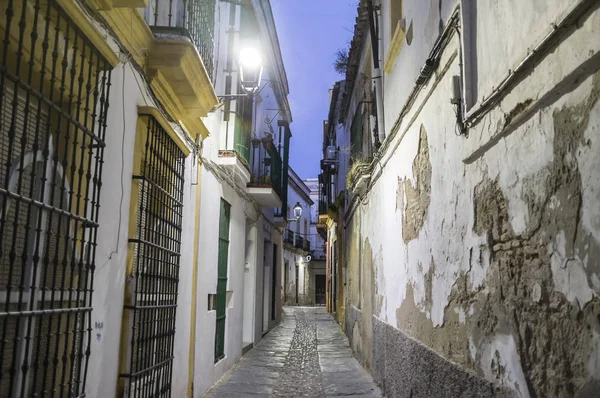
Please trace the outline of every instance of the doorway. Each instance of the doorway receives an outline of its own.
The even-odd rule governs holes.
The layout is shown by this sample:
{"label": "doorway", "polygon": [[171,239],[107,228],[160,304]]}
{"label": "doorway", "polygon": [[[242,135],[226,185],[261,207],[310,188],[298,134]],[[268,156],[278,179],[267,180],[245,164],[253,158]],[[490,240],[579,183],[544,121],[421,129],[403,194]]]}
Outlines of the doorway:
{"label": "doorway", "polygon": [[326,275],[315,275],[315,305],[324,306],[326,302]]}
{"label": "doorway", "polygon": [[295,269],[295,302],[297,306],[299,302],[299,268],[298,264],[296,264]]}
{"label": "doorway", "polygon": [[277,286],[277,245],[273,244],[273,255],[271,268],[272,272],[271,281],[271,319],[272,321],[276,320],[277,310],[277,299],[276,301],[278,291]]}
{"label": "doorway", "polygon": [[284,292],[284,303],[288,305],[288,290],[287,292],[289,281],[289,262],[286,260],[284,263],[284,288],[283,286]]}

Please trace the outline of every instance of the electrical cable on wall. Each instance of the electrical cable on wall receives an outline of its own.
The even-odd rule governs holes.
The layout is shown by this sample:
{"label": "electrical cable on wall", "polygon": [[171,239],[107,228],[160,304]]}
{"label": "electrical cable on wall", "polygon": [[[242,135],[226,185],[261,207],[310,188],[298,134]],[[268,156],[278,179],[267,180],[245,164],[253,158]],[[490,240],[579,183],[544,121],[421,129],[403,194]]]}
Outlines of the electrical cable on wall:
{"label": "electrical cable on wall", "polygon": [[120,185],[121,192],[120,193],[119,215],[118,218],[118,226],[115,249],[108,255],[108,260],[111,260],[113,255],[119,253],[119,244],[121,232],[121,227],[123,212],[124,190],[124,164],[125,156],[124,152],[125,144],[126,124],[125,97],[125,68],[128,62],[128,59],[123,63],[122,74],[122,90],[121,94],[122,106],[122,112],[123,126],[122,130],[121,151],[121,162]]}

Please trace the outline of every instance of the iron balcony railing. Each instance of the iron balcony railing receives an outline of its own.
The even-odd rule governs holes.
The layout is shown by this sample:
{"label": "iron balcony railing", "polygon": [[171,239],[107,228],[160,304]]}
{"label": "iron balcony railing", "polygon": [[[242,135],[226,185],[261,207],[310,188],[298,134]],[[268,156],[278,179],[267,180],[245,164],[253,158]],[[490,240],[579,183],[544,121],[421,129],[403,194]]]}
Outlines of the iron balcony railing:
{"label": "iron balcony railing", "polygon": [[298,249],[304,249],[304,238],[300,236],[296,236],[295,243],[295,247]]}
{"label": "iron balcony railing", "polygon": [[328,205],[326,201],[324,200],[320,200],[319,203],[319,215],[326,215],[327,213]]}
{"label": "iron balcony railing", "polygon": [[326,215],[329,205],[331,204],[330,195],[331,186],[330,181],[330,176],[326,173],[322,173],[318,175],[319,183],[319,201],[318,205],[319,215]]}
{"label": "iron balcony railing", "polygon": [[305,239],[304,241],[303,250],[307,252],[310,252],[311,243],[310,240]]}
{"label": "iron balcony railing", "polygon": [[270,139],[264,139],[257,143],[252,142],[251,176],[251,180],[248,186],[255,187],[271,187],[280,198],[282,197],[282,185],[283,167],[282,160],[279,153]]}
{"label": "iron balcony railing", "polygon": [[155,35],[159,37],[163,36],[170,37],[185,36],[194,43],[201,57],[209,77],[213,82],[214,56],[214,44],[215,10],[216,0],[149,0],[144,16],[149,26]]}
{"label": "iron balcony railing", "polygon": [[294,232],[288,229],[285,232],[284,239],[284,243],[288,243],[289,244],[294,245]]}

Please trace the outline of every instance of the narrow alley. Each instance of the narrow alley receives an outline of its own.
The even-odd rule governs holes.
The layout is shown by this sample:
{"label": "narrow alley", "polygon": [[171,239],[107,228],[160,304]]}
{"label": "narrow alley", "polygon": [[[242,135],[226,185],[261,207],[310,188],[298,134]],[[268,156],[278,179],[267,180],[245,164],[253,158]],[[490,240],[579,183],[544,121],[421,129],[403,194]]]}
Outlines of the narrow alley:
{"label": "narrow alley", "polygon": [[198,398],[207,397],[599,398],[600,379],[600,0],[0,0],[0,398]]}
{"label": "narrow alley", "polygon": [[282,321],[242,358],[234,368],[207,393],[206,398],[247,397],[335,397],[339,396],[372,398],[381,397],[381,393],[370,376],[353,356],[346,337],[340,327],[322,307],[284,307]]}

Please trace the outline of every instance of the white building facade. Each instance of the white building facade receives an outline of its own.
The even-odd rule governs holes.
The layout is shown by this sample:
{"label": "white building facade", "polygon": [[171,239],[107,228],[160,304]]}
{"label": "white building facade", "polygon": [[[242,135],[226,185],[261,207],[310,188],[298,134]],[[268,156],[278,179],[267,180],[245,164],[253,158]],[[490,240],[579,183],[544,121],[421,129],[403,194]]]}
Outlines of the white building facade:
{"label": "white building facade", "polygon": [[[285,215],[280,212],[286,206],[285,189],[289,153],[291,112],[287,101],[288,87],[269,2],[254,2],[242,5],[220,1],[217,7],[218,35],[215,84],[217,93],[234,96],[223,100],[221,105],[206,118],[206,123],[212,133],[203,143],[202,162],[202,185],[199,250],[201,259],[197,266],[202,276],[199,280],[197,314],[196,359],[194,387],[201,394],[206,391],[226,373],[240,358],[244,350],[261,340],[262,336],[277,324],[281,317],[281,288],[280,283],[283,254],[283,240],[282,229],[285,224]],[[239,78],[238,58],[242,47],[257,44],[264,59],[263,83],[254,97],[234,97],[243,93],[238,84]],[[223,206],[228,209],[229,236],[223,234]]]}
{"label": "white building facade", "polygon": [[[268,0],[243,5],[209,0],[186,1],[54,0],[46,1],[12,1],[0,3],[2,48],[0,99],[0,396],[56,395],[101,397],[202,396],[239,358],[245,345],[258,341],[280,318],[279,278],[283,255],[281,210],[284,206],[291,116],[287,96],[287,82]],[[241,33],[262,48],[267,85],[253,101],[246,97],[221,102],[216,94],[239,94],[234,56]],[[240,102],[251,105],[244,110],[237,108]]]}
{"label": "white building facade", "polygon": [[343,215],[336,228],[344,230],[347,279],[344,326],[354,351],[388,396],[499,396],[590,397],[596,394],[600,377],[600,331],[597,320],[600,297],[598,250],[600,242],[598,219],[600,181],[597,174],[600,131],[600,40],[600,10],[596,1],[507,2],[361,0],[347,72],[340,117],[356,157],[352,161],[346,199],[335,204]]}

